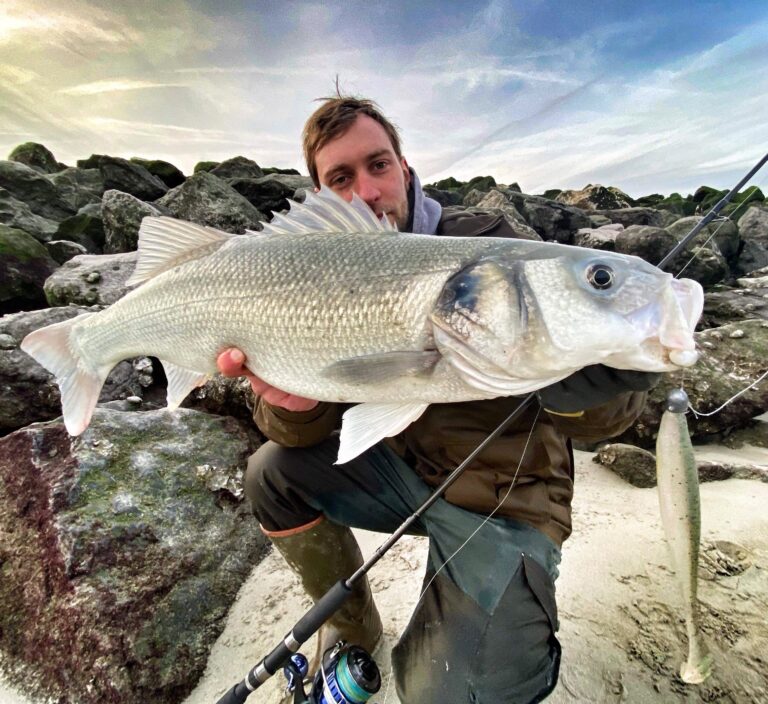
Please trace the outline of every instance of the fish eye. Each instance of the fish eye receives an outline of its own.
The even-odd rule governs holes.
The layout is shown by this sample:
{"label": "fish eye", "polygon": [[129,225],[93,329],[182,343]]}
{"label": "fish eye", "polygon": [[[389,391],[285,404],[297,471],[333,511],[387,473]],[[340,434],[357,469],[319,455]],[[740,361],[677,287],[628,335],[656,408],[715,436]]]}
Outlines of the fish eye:
{"label": "fish eye", "polygon": [[586,278],[588,283],[594,288],[598,290],[605,290],[611,288],[614,282],[615,276],[613,269],[608,265],[600,263],[596,263],[589,266],[586,272]]}

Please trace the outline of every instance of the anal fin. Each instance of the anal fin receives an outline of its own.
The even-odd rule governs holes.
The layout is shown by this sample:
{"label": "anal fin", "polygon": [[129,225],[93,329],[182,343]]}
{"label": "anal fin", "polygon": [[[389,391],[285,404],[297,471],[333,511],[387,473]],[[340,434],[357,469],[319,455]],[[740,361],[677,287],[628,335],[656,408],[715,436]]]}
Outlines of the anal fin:
{"label": "anal fin", "polygon": [[169,410],[175,410],[193,389],[204,384],[209,379],[207,374],[187,369],[174,364],[165,360],[160,360],[163,366],[168,381],[167,394],[167,406]]}

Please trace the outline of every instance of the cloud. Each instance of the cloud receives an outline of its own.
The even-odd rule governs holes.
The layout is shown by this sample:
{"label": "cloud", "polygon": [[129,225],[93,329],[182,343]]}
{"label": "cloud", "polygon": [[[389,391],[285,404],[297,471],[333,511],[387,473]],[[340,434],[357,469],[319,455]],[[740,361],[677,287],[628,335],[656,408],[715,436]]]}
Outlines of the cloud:
{"label": "cloud", "polygon": [[161,83],[131,79],[117,79],[113,80],[102,80],[78,85],[66,88],[59,89],[59,93],[70,95],[90,95],[113,92],[139,90],[175,87],[186,87],[182,84],[178,83]]}

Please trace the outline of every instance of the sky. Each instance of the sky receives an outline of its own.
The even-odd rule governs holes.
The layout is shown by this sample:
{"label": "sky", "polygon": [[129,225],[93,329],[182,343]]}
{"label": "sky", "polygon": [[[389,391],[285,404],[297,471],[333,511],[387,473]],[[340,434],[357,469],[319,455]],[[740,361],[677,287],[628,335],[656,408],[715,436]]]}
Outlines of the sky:
{"label": "sky", "polygon": [[[162,0],[96,4],[79,0],[2,0],[0,7],[0,159],[21,142],[40,141],[67,165],[93,153],[166,159],[190,174],[196,162],[244,155],[263,165],[306,170],[300,153],[300,132],[317,99],[334,93],[336,76],[343,91],[374,99],[402,132],[405,156],[425,184],[450,175],[462,180],[490,174],[500,183],[518,183],[525,193],[539,193],[551,188],[581,188],[590,183],[617,186],[633,197],[655,193],[690,193],[703,184],[721,188],[732,186],[768,149],[768,4],[763,0],[733,2],[545,0],[438,2],[346,2]],[[766,184],[768,175],[760,173],[755,184]]]}

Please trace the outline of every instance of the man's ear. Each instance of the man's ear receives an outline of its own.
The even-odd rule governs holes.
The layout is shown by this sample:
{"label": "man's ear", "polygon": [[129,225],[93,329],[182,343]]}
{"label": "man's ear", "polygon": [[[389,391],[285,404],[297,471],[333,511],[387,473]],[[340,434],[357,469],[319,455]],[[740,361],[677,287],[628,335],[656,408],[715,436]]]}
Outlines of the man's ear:
{"label": "man's ear", "polygon": [[406,159],[403,157],[400,158],[401,167],[404,172],[404,177],[406,190],[410,189],[411,179],[409,168]]}

